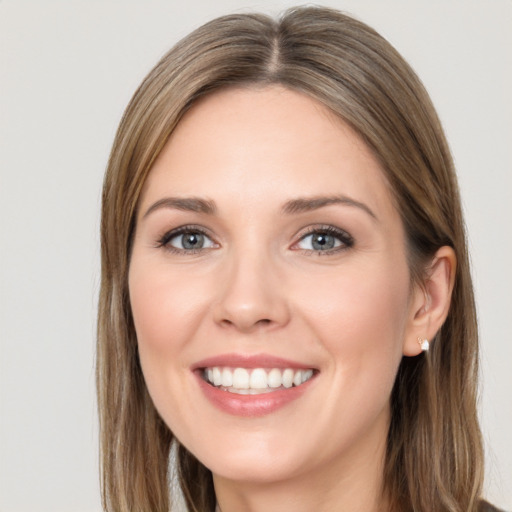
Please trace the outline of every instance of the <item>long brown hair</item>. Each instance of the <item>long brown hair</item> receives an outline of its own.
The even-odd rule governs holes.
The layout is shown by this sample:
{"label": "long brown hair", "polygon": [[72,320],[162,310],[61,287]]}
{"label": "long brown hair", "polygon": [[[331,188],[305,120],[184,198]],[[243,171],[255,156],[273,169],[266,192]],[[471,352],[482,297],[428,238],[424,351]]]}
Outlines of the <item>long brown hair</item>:
{"label": "long brown hair", "polygon": [[483,478],[482,446],[476,411],[476,391],[478,354],[476,316],[459,193],[451,156],[438,118],[427,93],[415,73],[388,42],[368,26],[337,11],[318,7],[291,8],[277,20],[258,14],[241,14],[218,18],[197,29],[166,54],[139,87],[126,110],[116,135],[104,183],[101,230],[102,272],[98,325],[97,380],[101,437],[102,490],[105,511],[169,511],[169,456],[172,444],[177,443],[177,466],[182,490],[190,511],[212,512],[215,502],[211,472],[182,447],[159,417],[145,387],[138,358],[137,343],[128,295],[127,277],[137,204],[141,190],[152,164],[187,109],[200,97],[227,86],[280,84],[320,101],[356,130],[377,156],[387,177],[406,231],[410,271],[414,281],[422,283],[425,263],[444,244],[453,247],[458,261],[450,313],[427,354],[402,360],[392,395],[392,416],[388,439],[384,481],[394,511],[476,512]]}

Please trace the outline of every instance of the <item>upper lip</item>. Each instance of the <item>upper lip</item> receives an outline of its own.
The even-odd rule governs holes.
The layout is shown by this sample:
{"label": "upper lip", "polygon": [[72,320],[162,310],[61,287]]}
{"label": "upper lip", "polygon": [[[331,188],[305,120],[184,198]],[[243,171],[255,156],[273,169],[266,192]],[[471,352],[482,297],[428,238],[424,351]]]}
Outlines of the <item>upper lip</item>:
{"label": "upper lip", "polygon": [[254,369],[255,368],[278,368],[305,369],[314,368],[309,364],[291,360],[266,354],[257,354],[253,355],[230,353],[228,354],[223,354],[207,358],[197,362],[192,366],[192,370],[215,367],[225,367]]}

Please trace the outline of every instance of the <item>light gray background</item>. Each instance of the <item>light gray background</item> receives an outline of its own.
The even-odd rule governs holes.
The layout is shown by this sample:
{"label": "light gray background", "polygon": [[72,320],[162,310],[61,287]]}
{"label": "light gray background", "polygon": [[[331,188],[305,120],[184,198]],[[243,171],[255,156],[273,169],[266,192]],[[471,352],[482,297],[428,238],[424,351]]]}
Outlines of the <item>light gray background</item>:
{"label": "light gray background", "polygon": [[[190,0],[185,2],[125,1],[37,1],[0,0],[0,192],[1,280],[0,415],[0,512],[99,511],[96,417],[94,391],[95,312],[99,278],[98,225],[102,176],[117,124],[133,91],[158,58],[179,38],[211,17],[233,11],[262,10],[274,15],[294,1]],[[385,35],[412,64],[430,91],[444,124],[456,160],[467,218],[481,327],[483,383],[481,413],[487,453],[487,496],[498,505],[512,511],[512,345],[510,321],[512,317],[511,226],[512,206],[512,1],[426,1],[333,0],[323,2],[358,16]]]}

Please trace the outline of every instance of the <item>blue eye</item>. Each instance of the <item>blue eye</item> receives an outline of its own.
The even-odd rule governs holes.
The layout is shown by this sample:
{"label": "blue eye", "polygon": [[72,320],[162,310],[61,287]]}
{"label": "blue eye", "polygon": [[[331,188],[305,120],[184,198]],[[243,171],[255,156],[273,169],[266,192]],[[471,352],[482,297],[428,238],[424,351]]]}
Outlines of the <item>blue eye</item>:
{"label": "blue eye", "polygon": [[315,229],[301,238],[297,245],[298,248],[306,251],[325,252],[334,252],[341,249],[353,246],[353,239],[349,234],[341,230],[336,229],[332,227]]}
{"label": "blue eye", "polygon": [[215,247],[217,245],[206,234],[196,228],[188,228],[184,227],[166,234],[160,241],[158,245],[173,251],[185,253],[193,253],[201,250]]}

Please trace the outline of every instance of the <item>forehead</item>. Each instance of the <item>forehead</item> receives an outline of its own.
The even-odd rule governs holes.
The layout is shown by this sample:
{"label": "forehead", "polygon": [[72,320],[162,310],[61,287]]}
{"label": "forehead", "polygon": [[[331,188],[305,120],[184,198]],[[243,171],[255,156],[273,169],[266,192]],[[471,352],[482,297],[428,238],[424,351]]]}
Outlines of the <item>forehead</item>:
{"label": "forehead", "polygon": [[385,177],[378,161],[362,139],[344,122],[319,102],[301,93],[278,86],[260,88],[233,88],[214,93],[197,102],[185,115],[169,139],[150,172],[143,191],[142,203],[167,195],[177,196],[202,195],[218,200],[238,201],[247,207],[252,201],[281,202],[295,196],[312,196],[329,193],[341,193],[371,202],[376,207],[389,208],[391,201]]}

